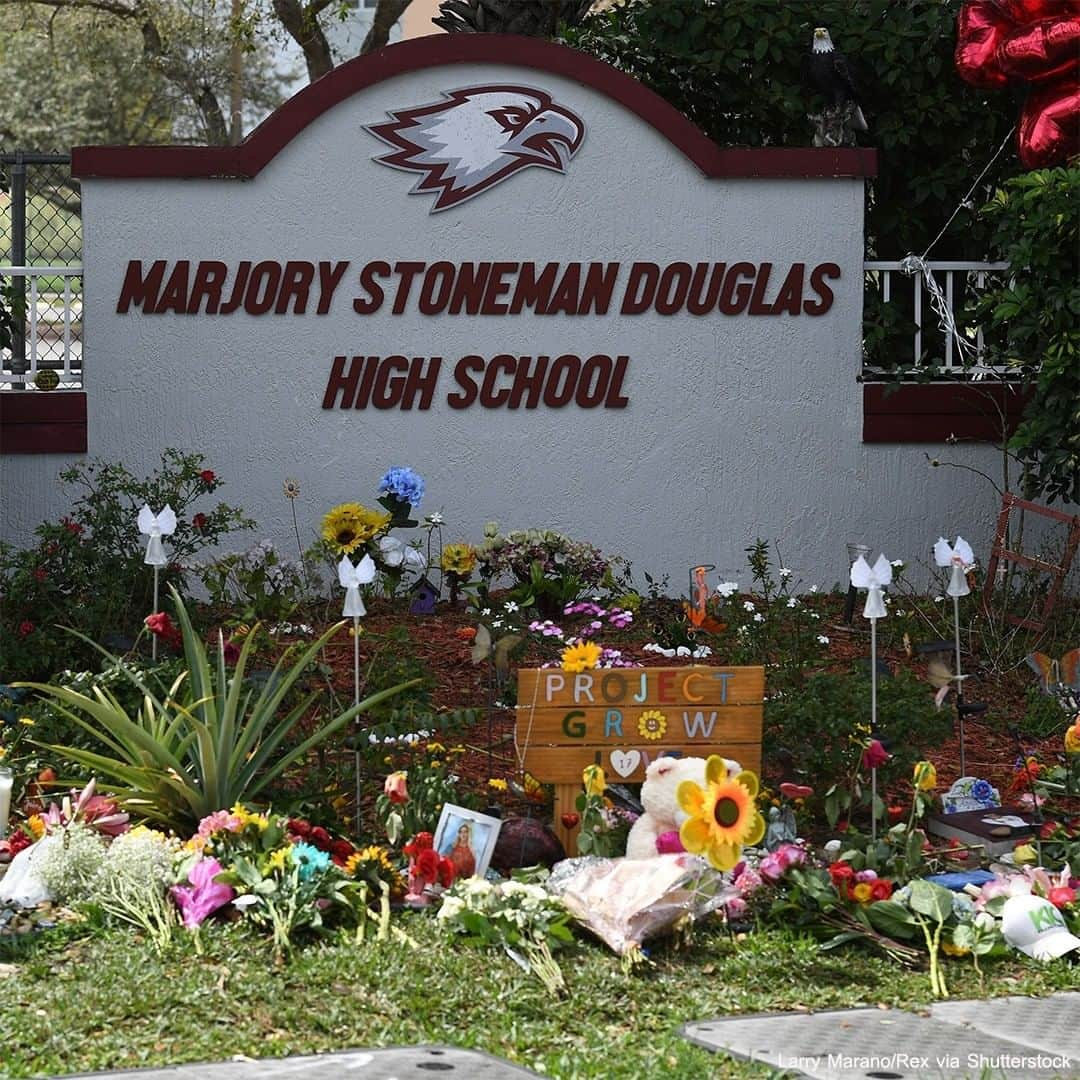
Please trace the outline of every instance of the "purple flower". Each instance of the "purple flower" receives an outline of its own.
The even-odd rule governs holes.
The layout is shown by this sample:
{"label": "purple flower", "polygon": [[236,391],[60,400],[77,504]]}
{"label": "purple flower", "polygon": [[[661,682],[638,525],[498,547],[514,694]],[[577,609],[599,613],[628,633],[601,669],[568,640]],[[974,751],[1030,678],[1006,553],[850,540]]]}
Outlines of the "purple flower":
{"label": "purple flower", "polygon": [[231,886],[213,880],[224,870],[217,860],[203,858],[189,870],[188,879],[191,887],[174,886],[170,892],[182,913],[182,920],[185,927],[195,929],[212,913],[232,901],[236,894]]}

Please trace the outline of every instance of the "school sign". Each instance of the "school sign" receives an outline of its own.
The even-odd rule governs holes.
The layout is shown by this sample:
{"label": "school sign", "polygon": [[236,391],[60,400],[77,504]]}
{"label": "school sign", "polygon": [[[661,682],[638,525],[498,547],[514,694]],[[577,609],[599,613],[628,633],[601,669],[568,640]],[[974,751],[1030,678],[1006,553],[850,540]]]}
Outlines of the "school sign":
{"label": "school sign", "polygon": [[734,573],[754,535],[807,540],[799,561],[807,576],[834,579],[842,524],[869,511],[857,373],[861,340],[864,178],[877,166],[874,151],[850,149],[723,149],[643,85],[576,51],[541,41],[485,35],[446,35],[406,42],[344,64],[291,99],[237,147],[81,148],[72,163],[83,184],[86,276],[85,336],[90,453],[139,464],[171,445],[202,450],[267,535],[286,542],[281,479],[299,478],[309,520],[342,500],[371,500],[376,480],[390,464],[410,464],[427,479],[430,511],[442,508],[453,538],[478,538],[484,522],[560,529],[676,580],[702,558]]}

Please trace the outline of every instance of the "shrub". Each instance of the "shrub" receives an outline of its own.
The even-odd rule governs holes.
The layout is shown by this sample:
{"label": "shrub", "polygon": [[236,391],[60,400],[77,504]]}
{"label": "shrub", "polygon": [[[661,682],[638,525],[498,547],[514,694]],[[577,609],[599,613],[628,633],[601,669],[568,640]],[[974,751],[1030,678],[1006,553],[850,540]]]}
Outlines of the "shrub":
{"label": "shrub", "polygon": [[[160,467],[145,479],[139,479],[121,465],[98,461],[75,466],[62,472],[59,479],[80,491],[68,517],[38,526],[36,546],[22,551],[0,544],[0,637],[4,642],[2,662],[8,677],[39,678],[94,656],[92,644],[105,642],[109,636],[133,638],[152,609],[153,575],[143,561],[146,540],[137,529],[137,513],[145,503],[157,513],[167,502],[177,514],[177,530],[165,542],[173,563],[162,569],[161,584],[184,588],[186,564],[200,551],[217,543],[223,536],[254,524],[238,509],[221,503],[196,511],[196,504],[222,486],[222,480],[205,466],[202,455],[165,450]],[[58,628],[73,627],[91,641],[83,644]]]}

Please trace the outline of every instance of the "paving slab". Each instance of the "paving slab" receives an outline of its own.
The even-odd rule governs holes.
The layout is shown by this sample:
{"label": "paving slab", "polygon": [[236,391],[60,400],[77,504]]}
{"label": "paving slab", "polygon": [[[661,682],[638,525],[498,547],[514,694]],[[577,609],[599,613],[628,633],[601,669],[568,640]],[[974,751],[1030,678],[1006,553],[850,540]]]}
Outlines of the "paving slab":
{"label": "paving slab", "polygon": [[819,1080],[899,1080],[973,1078],[991,1077],[995,1080],[1070,1080],[1080,1074],[1080,1061],[1059,1050],[1040,1050],[973,1027],[894,1009],[850,1009],[809,1013],[776,1013],[722,1018],[688,1024],[681,1030],[687,1038],[705,1048]]}
{"label": "paving slab", "polygon": [[1010,997],[983,1000],[942,1002],[932,1006],[931,1014],[934,1018],[986,1032],[1039,1051],[1064,1055],[1076,1063],[1075,1072],[1080,1074],[1080,993],[1058,993],[1044,998]]}
{"label": "paving slab", "polygon": [[325,1080],[354,1077],[360,1080],[433,1080],[437,1077],[459,1077],[465,1080],[518,1080],[539,1075],[504,1060],[481,1052],[440,1045],[422,1045],[277,1058],[255,1059],[244,1058],[214,1063],[197,1063],[164,1067],[85,1073],[64,1077],[63,1080],[109,1076],[134,1077],[143,1080]]}

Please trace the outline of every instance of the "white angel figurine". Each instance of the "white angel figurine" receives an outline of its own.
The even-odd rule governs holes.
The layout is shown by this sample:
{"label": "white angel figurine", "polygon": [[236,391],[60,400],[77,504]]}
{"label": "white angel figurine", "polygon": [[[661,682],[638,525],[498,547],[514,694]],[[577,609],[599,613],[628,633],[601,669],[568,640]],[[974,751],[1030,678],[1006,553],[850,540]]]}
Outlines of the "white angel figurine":
{"label": "white angel figurine", "polygon": [[144,505],[138,516],[138,526],[140,533],[149,537],[143,564],[158,567],[167,566],[169,561],[163,548],[162,537],[173,534],[177,525],[176,514],[168,504],[156,516],[148,505]]}
{"label": "white angel figurine", "polygon": [[875,619],[888,616],[883,597],[883,589],[892,583],[892,564],[882,553],[871,569],[864,557],[860,555],[851,568],[850,581],[855,588],[867,590],[867,597],[862,616],[868,619]]}
{"label": "white angel figurine", "polygon": [[960,597],[969,595],[970,591],[967,579],[966,570],[975,564],[975,558],[971,547],[962,537],[957,536],[955,544],[950,546],[946,538],[940,536],[933,549],[936,564],[940,567],[951,567],[951,576],[946,591],[950,597]]}
{"label": "white angel figurine", "polygon": [[342,614],[347,617],[360,617],[367,613],[360,594],[360,586],[371,582],[374,578],[376,570],[374,562],[370,556],[366,554],[358,565],[354,565],[347,556],[343,556],[338,565],[339,584],[347,590]]}

